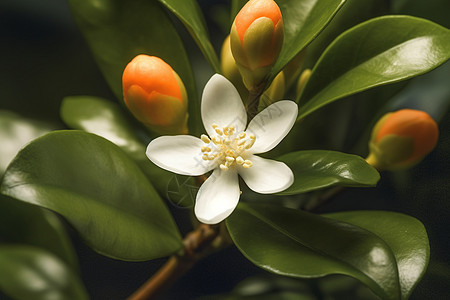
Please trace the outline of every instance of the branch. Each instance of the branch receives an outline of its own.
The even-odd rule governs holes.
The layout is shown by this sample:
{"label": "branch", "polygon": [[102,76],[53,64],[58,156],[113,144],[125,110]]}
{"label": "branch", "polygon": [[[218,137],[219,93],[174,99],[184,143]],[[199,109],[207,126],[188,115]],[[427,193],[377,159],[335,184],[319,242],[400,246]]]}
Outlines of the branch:
{"label": "branch", "polygon": [[196,229],[188,234],[183,241],[184,247],[183,251],[179,254],[172,255],[166,263],[146,282],[126,300],[149,300],[154,299],[173,284],[178,279],[194,266],[196,262],[205,256],[219,248],[224,246],[219,236],[220,230],[219,225],[210,225],[202,224]]}

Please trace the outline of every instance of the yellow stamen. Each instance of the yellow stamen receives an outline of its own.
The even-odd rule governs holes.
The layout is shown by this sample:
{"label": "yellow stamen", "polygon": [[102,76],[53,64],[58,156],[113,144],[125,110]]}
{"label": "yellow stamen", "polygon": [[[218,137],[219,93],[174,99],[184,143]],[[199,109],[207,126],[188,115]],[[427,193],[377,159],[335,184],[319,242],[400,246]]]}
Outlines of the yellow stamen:
{"label": "yellow stamen", "polygon": [[[207,145],[201,146],[202,159],[211,161],[216,160],[221,170],[228,170],[234,164],[243,166],[245,168],[249,168],[254,164],[249,160],[244,159],[246,150],[251,148],[254,144],[256,139],[255,135],[251,134],[249,135],[245,132],[241,132],[235,133],[235,127],[232,125],[223,127],[219,127],[217,124],[213,124],[212,127],[217,135],[211,137],[211,138],[206,135],[201,135],[201,140]],[[212,142],[216,146],[210,146]]]}
{"label": "yellow stamen", "polygon": [[255,139],[252,139],[246,143],[244,147],[244,148],[248,150],[249,149],[254,145],[255,141]]}
{"label": "yellow stamen", "polygon": [[235,160],[238,165],[242,165],[244,163],[244,159],[240,156],[238,156]]}
{"label": "yellow stamen", "polygon": [[201,137],[201,139],[204,143],[209,144],[211,141],[208,136],[207,136],[204,134],[202,134]]}
{"label": "yellow stamen", "polygon": [[245,160],[243,166],[245,168],[249,168],[254,164],[249,160]]}

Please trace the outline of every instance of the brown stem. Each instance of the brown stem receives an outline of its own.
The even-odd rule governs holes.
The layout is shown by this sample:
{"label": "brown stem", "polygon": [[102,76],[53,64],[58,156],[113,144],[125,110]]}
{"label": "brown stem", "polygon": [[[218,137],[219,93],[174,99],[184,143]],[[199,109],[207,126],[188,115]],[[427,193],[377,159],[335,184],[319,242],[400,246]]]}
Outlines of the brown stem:
{"label": "brown stem", "polygon": [[184,247],[183,251],[179,254],[172,255],[166,263],[149,279],[126,300],[149,300],[154,299],[174,283],[179,278],[192,268],[196,262],[216,249],[218,246],[213,244],[217,239],[219,235],[219,226],[216,226],[203,224],[186,236],[183,243]]}
{"label": "brown stem", "polygon": [[265,86],[265,84],[261,84],[254,90],[249,90],[249,94],[247,102],[247,110],[248,120],[251,120],[258,112],[258,108],[260,100],[260,98],[264,90]]}

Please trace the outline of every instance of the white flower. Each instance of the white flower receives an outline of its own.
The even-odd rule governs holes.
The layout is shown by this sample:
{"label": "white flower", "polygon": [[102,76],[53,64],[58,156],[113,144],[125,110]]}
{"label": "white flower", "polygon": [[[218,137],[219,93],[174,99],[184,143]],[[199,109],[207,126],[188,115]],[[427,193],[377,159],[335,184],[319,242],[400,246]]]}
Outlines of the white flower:
{"label": "white flower", "polygon": [[295,122],[298,110],[297,106],[293,101],[285,100],[276,102],[268,107],[253,118],[246,129],[247,119],[246,111],[238,93],[234,86],[221,75],[215,74],[207,83],[203,92],[201,107],[201,113],[203,124],[209,136],[203,134],[200,139],[189,135],[169,136],[164,136],[154,139],[148,146],[146,154],[151,161],[160,167],[175,173],[183,175],[198,176],[213,170],[213,172],[202,185],[197,193],[195,207],[195,214],[200,221],[207,224],[214,224],[220,222],[230,215],[238,204],[240,193],[238,173],[249,187],[256,192],[265,194],[279,192],[287,188],[292,184],[294,177],[292,171],[283,163],[254,155],[266,152],[274,148],[288,133]]}

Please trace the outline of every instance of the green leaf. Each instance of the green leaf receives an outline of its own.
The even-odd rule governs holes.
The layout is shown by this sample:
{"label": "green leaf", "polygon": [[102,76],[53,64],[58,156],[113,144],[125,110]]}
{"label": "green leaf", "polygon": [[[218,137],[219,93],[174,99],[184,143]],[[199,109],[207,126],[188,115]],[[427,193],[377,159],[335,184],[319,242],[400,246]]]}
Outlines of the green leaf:
{"label": "green leaf", "polygon": [[169,64],[178,74],[184,83],[190,100],[189,105],[189,112],[191,119],[196,120],[199,113],[199,105],[198,105],[194,79],[189,60],[181,40],[169,17],[159,3],[155,1],[139,0],[132,1],[110,0],[68,0],[74,16],[86,39],[103,74],[118,99],[122,99],[122,73],[126,65],[138,54],[146,54],[160,57]]}
{"label": "green leaf", "polygon": [[295,0],[278,0],[277,2],[282,12],[284,28],[284,40],[282,49],[279,57],[275,65],[270,74],[271,80],[282,70],[284,66],[312,41],[329,22],[346,1],[344,0],[305,0],[301,1]]}
{"label": "green leaf", "polygon": [[70,128],[82,130],[96,134],[105,138],[117,145],[133,159],[147,176],[156,189],[162,194],[166,194],[168,182],[173,179],[174,175],[154,165],[145,155],[146,146],[141,140],[131,121],[127,119],[119,105],[105,99],[91,96],[73,96],[64,98],[61,107],[61,118]]}
{"label": "green leaf", "polygon": [[16,244],[20,244],[38,247],[51,253],[63,260],[74,270],[78,270],[78,263],[74,249],[61,221],[52,213],[35,206],[24,203],[0,194],[0,243]]}
{"label": "green leaf", "polygon": [[305,64],[310,65],[314,64],[329,44],[339,35],[350,28],[358,24],[375,17],[390,14],[390,0],[366,0],[362,1],[358,0],[347,0],[345,4],[338,12],[322,32],[311,42],[306,51],[307,58]]}
{"label": "green leaf", "polygon": [[78,131],[56,131],[35,140],[22,150],[9,166],[5,174],[1,192],[22,201],[50,209],[64,216],[75,228],[90,247],[104,255],[123,260],[148,260],[169,255],[181,248],[181,238],[170,214],[162,201],[139,167],[119,148],[107,140],[89,133]]}
{"label": "green leaf", "polygon": [[303,118],[312,112],[329,103],[361,91],[374,87],[407,79],[427,72],[437,67],[450,58],[450,31],[430,21],[410,16],[384,16],[367,21],[352,28],[340,35],[325,51],[315,66],[300,98],[300,103],[306,103],[300,106],[298,119]]}
{"label": "green leaf", "polygon": [[[270,205],[261,205],[240,203],[237,208],[227,220],[228,229],[234,242],[241,252],[251,261],[258,266],[266,270],[280,275],[303,278],[310,278],[321,277],[332,274],[341,274],[353,277],[365,284],[383,299],[395,300],[400,299],[400,283],[396,260],[391,248],[383,239],[360,227],[347,223],[297,210]],[[401,228],[395,233],[399,235],[404,234],[409,228]]]}
{"label": "green leaf", "polygon": [[54,129],[54,124],[52,124],[24,117],[10,111],[0,110],[0,140],[2,144],[0,147],[0,178],[10,162],[16,154],[25,144],[38,137]]}
{"label": "green leaf", "polygon": [[319,189],[338,185],[355,187],[366,186],[375,186],[380,177],[379,173],[363,159],[356,155],[341,153],[342,152],[319,150],[308,150],[304,151],[293,152],[282,156],[276,159],[286,163],[294,173],[294,183],[286,190],[280,193],[286,195],[303,193]]}
{"label": "green leaf", "polygon": [[178,17],[186,27],[194,39],[210,65],[216,73],[220,73],[220,66],[218,58],[210,41],[205,21],[200,8],[197,2],[193,0],[158,0]]}
{"label": "green leaf", "polygon": [[89,298],[81,281],[68,267],[61,259],[50,252],[35,247],[19,245],[0,245],[0,289],[13,298],[19,300],[46,300],[50,299],[59,300],[83,300]]}
{"label": "green leaf", "polygon": [[324,215],[327,217],[346,222],[358,226],[371,232],[382,238],[388,244],[395,256],[398,267],[402,299],[408,299],[414,288],[425,273],[430,257],[430,252],[428,238],[426,231],[422,223],[413,217],[398,213],[383,211],[355,211],[351,212],[343,212]]}

